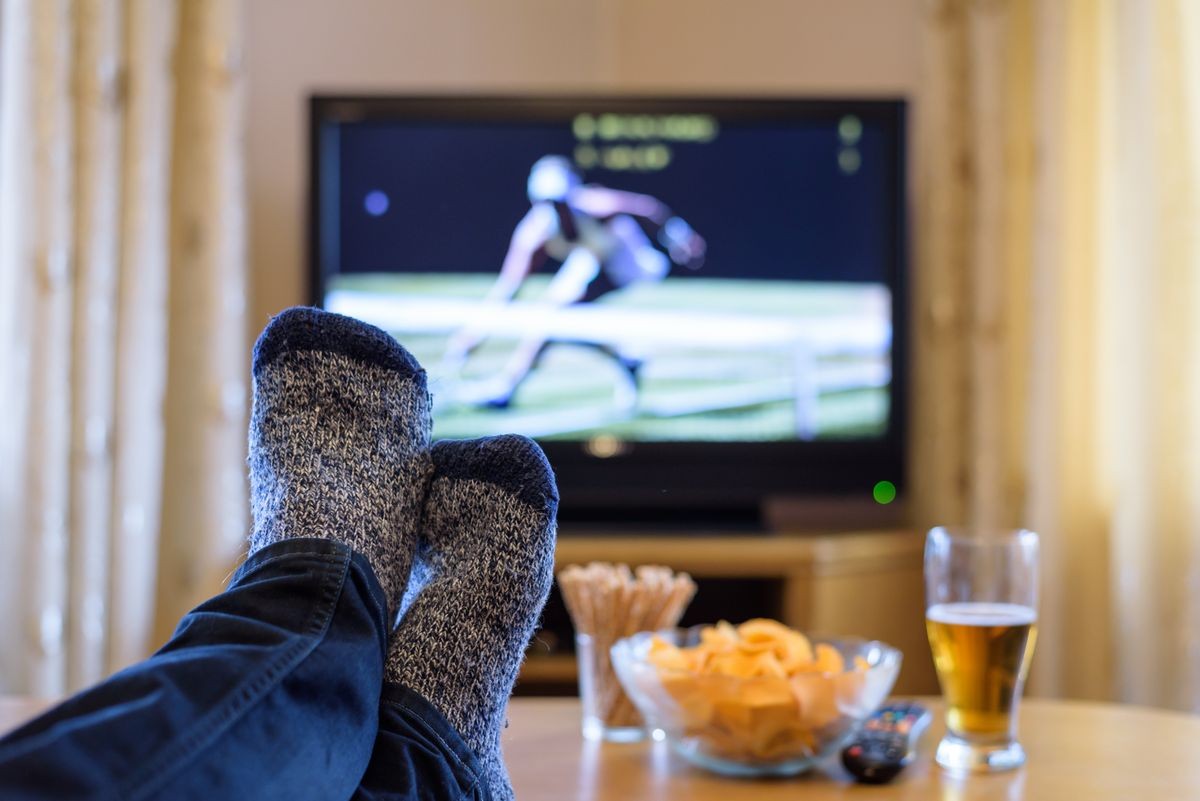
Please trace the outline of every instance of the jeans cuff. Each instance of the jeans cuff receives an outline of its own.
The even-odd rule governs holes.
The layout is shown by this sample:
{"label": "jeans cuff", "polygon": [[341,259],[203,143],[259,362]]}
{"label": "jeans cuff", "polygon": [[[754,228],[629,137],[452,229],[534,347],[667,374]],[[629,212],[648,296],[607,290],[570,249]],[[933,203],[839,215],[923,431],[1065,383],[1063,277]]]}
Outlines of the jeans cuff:
{"label": "jeans cuff", "polygon": [[385,682],[381,693],[381,703],[389,705],[398,711],[408,724],[423,731],[425,735],[437,743],[448,762],[457,767],[455,772],[466,777],[465,785],[477,785],[485,798],[490,798],[489,784],[477,757],[458,732],[436,707],[415,691],[397,683]]}

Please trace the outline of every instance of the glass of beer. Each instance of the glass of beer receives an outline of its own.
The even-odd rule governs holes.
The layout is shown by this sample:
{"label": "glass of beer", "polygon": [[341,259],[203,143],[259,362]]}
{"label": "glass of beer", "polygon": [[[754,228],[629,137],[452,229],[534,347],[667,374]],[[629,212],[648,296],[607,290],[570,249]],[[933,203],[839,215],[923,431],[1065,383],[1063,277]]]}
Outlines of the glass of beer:
{"label": "glass of beer", "polygon": [[1036,639],[1039,540],[1032,531],[972,532],[935,528],[928,533],[924,559],[927,631],[946,707],[947,733],[937,748],[936,763],[949,770],[986,772],[1008,770],[1024,765],[1025,753],[1017,739],[1018,705]]}

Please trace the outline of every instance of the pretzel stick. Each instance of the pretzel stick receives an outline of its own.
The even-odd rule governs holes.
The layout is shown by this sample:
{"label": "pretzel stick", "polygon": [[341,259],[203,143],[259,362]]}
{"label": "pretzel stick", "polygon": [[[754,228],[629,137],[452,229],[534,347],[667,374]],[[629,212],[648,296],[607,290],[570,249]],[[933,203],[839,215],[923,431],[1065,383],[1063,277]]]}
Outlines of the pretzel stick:
{"label": "pretzel stick", "polygon": [[697,587],[689,575],[681,574],[673,580],[670,592],[661,610],[660,615],[652,627],[656,630],[671,627],[677,623],[686,607],[694,596]]}

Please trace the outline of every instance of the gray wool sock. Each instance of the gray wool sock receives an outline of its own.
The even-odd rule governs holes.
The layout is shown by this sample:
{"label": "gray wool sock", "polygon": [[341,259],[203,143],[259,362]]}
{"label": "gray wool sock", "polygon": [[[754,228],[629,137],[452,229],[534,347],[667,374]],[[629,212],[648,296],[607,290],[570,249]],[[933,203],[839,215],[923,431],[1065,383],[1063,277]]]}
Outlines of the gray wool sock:
{"label": "gray wool sock", "polygon": [[390,647],[385,674],[388,681],[399,683],[423,696],[448,719],[479,757],[496,801],[514,797],[498,743],[506,708],[525,651],[547,597],[552,580],[558,496],[553,474],[540,448],[530,439],[509,435],[475,440],[437,442],[430,451],[435,470],[426,502],[421,544],[403,615]]}
{"label": "gray wool sock", "polygon": [[430,404],[425,374],[413,357],[383,331],[353,319],[315,309],[294,307],[273,318],[256,342],[253,358],[254,389],[249,442],[252,526],[250,553],[288,537],[321,537],[343,542],[367,558],[387,595],[390,613],[394,615],[409,574],[429,473]]}

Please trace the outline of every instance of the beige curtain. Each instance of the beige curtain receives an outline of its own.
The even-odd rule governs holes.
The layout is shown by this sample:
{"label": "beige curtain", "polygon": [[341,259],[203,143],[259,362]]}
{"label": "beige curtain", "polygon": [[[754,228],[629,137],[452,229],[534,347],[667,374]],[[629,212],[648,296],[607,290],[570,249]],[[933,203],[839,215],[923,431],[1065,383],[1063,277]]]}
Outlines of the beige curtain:
{"label": "beige curtain", "polygon": [[0,691],[51,697],[88,684],[154,650],[181,611],[201,597],[238,554],[245,528],[244,472],[245,340],[239,0],[3,0],[0,22],[0,421]]}
{"label": "beige curtain", "polygon": [[1113,699],[1200,711],[1200,4],[1189,0],[930,0],[925,24],[925,82],[918,113],[918,408],[915,419],[917,493],[922,520],[968,520],[983,526],[1025,524],[1043,533],[1044,573],[1040,629],[1031,690],[1043,694]]}

